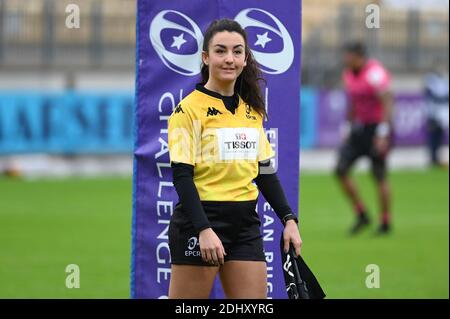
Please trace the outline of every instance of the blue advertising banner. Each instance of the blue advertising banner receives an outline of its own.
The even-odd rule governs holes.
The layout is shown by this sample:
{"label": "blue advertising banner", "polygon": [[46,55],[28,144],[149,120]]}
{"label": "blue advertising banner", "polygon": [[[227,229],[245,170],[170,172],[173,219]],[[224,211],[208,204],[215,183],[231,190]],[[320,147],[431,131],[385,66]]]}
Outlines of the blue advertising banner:
{"label": "blue advertising banner", "polygon": [[[129,92],[84,92],[80,91],[58,92],[44,92],[23,91],[19,92],[0,92],[0,154],[48,153],[53,154],[97,154],[128,153],[133,150],[133,95]],[[326,91],[303,87],[300,94],[300,148],[305,149],[320,147],[336,147],[340,144],[339,125],[344,121],[347,102],[344,92],[339,90],[330,90]],[[421,93],[399,92],[395,94],[395,105],[393,119],[396,146],[417,146],[426,144],[426,111],[424,98]],[[448,123],[444,127],[444,143],[448,145]]]}
{"label": "blue advertising banner", "polygon": [[317,90],[310,87],[304,87],[303,85],[300,95],[300,149],[308,149],[314,147],[316,143],[317,123]]}
{"label": "blue advertising banner", "polygon": [[[299,148],[299,110],[301,23],[301,1],[242,0],[150,1],[139,0],[137,10],[136,100],[135,117],[136,124],[134,158],[132,242],[131,298],[167,298],[170,275],[170,256],[168,242],[168,225],[178,198],[172,183],[167,140],[167,119],[180,100],[191,92],[200,80],[201,48],[205,30],[213,19],[227,17],[238,21],[247,32],[251,49],[264,74],[267,84],[263,91],[269,119],[265,124],[266,132],[277,153],[275,165],[291,206],[295,212],[298,206]],[[260,196],[258,209],[261,219],[268,273],[268,298],[286,298],[279,246],[282,226],[268,203]],[[212,292],[211,298],[223,298],[223,293],[218,282]]]}
{"label": "blue advertising banner", "polygon": [[0,92],[0,154],[44,152],[54,154],[80,154],[127,153],[131,152],[133,144],[133,121],[132,117],[133,97],[129,92],[85,92],[75,91],[46,93],[26,91],[18,92]]}

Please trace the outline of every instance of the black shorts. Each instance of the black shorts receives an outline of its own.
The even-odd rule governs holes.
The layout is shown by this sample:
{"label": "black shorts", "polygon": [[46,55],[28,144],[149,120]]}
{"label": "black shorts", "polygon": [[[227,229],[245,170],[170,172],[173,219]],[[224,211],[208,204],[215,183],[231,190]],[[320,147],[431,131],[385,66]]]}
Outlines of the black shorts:
{"label": "black shorts", "polygon": [[[265,261],[265,257],[261,232],[260,228],[261,222],[256,209],[256,200],[251,201],[231,202],[201,201],[204,209],[212,228],[222,242],[227,255],[224,258],[225,262],[232,260],[257,261]],[[172,264],[183,264],[190,265],[213,266],[203,261],[201,255],[198,238],[198,233],[195,229],[184,212],[180,202],[176,206],[169,225],[169,245]]]}
{"label": "black shorts", "polygon": [[[385,179],[386,171],[386,155],[379,154],[375,149],[374,140],[377,124],[370,124],[366,125],[362,125],[353,127],[349,137],[339,150],[338,159],[336,170],[337,175],[345,175],[359,157],[366,156],[370,158],[372,167],[372,172],[376,179],[380,181]],[[392,134],[389,138],[390,147],[392,147]]]}

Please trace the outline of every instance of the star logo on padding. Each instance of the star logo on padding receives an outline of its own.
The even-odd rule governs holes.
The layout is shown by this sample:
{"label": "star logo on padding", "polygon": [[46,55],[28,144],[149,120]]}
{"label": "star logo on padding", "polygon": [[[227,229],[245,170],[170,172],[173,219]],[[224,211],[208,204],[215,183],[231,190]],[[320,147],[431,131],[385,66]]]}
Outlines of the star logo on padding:
{"label": "star logo on padding", "polygon": [[182,45],[187,42],[183,37],[184,35],[184,33],[182,33],[178,36],[173,36],[173,42],[171,46],[171,47],[175,47],[179,50]]}
{"label": "star logo on padding", "polygon": [[257,38],[258,38],[256,42],[255,41],[255,46],[258,45],[259,45],[263,48],[265,48],[265,46],[268,42],[272,41],[272,39],[268,37],[268,32],[264,32],[266,33],[262,34],[263,35],[257,34]]}

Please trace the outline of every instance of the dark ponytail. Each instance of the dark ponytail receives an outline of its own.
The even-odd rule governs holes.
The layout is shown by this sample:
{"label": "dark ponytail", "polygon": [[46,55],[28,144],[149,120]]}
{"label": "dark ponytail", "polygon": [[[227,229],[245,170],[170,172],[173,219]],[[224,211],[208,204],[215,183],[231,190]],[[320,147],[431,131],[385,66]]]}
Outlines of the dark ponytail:
{"label": "dark ponytail", "polygon": [[[234,88],[234,92],[238,93],[241,97],[249,106],[253,108],[264,117],[267,117],[264,101],[259,83],[260,82],[266,83],[262,76],[262,73],[248,45],[247,36],[246,32],[236,21],[229,19],[220,19],[212,22],[207,29],[205,33],[203,45],[203,51],[208,52],[209,43],[215,34],[222,31],[235,32],[239,33],[243,37],[245,44],[246,65],[236,81]],[[201,83],[206,84],[209,78],[209,71],[208,66],[202,63],[201,70],[201,74],[202,78]]]}

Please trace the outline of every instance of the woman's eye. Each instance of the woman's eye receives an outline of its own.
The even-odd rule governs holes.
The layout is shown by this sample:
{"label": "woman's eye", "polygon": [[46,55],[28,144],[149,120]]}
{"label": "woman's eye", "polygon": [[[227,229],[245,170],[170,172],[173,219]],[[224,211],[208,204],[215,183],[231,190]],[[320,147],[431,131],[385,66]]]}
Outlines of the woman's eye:
{"label": "woman's eye", "polygon": [[235,51],[235,54],[239,54],[238,55],[242,53],[241,51]]}

